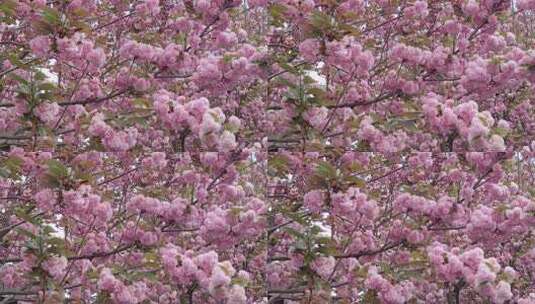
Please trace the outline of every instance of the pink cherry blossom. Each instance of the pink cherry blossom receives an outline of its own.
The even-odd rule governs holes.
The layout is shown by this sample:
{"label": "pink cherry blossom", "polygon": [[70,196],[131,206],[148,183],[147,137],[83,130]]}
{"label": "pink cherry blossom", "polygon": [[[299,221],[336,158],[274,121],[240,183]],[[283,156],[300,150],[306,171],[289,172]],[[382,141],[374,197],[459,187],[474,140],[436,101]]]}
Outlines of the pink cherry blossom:
{"label": "pink cherry blossom", "polygon": [[35,55],[39,57],[43,57],[47,56],[50,50],[51,46],[51,42],[49,37],[45,36],[37,36],[29,41],[29,44],[32,51]]}
{"label": "pink cherry blossom", "polygon": [[535,303],[535,241],[533,234],[535,207],[535,55],[533,30],[535,1],[466,0],[447,1],[203,0],[165,1],[73,0],[58,6],[58,1],[9,1],[0,3],[0,225],[0,302],[53,303],[69,300],[78,303],[222,303]]}

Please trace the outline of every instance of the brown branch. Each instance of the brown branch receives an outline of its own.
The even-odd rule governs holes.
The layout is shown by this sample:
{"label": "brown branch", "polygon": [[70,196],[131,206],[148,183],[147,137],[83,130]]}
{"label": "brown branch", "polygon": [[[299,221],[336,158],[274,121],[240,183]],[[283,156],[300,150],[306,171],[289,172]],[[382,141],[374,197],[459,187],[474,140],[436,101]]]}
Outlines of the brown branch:
{"label": "brown branch", "polygon": [[190,77],[194,75],[193,74],[177,75],[161,75],[161,72],[163,71],[159,71],[154,74],[154,78],[159,79],[185,79]]}
{"label": "brown branch", "polygon": [[108,183],[121,178],[139,169],[139,167],[138,167],[131,169],[119,175],[109,179],[102,182],[98,183],[98,186],[100,186]]}
{"label": "brown branch", "polygon": [[197,231],[201,228],[177,228],[165,229],[165,227],[163,227],[161,231],[162,232],[192,232]]}
{"label": "brown branch", "polygon": [[126,245],[116,248],[116,249],[109,252],[90,254],[92,255],[84,255],[80,256],[68,257],[68,260],[76,260],[87,259],[91,260],[95,258],[99,258],[106,257],[119,253],[120,253],[129,249],[135,247],[135,242],[131,244]]}
{"label": "brown branch", "polygon": [[[0,230],[0,240],[13,229],[27,222],[27,221],[24,220],[1,229]],[[44,211],[33,216],[32,215],[32,219],[40,216],[44,214]]]}
{"label": "brown branch", "polygon": [[439,227],[433,228],[432,226],[428,226],[427,229],[427,230],[432,231],[440,231],[457,230],[461,230],[466,228],[466,226],[462,226],[448,227]]}
{"label": "brown branch", "polygon": [[[337,255],[333,255],[333,257],[337,259],[352,258],[357,258],[357,259],[364,256],[371,256],[382,253],[389,250],[402,245],[406,243],[403,241],[387,245],[385,245],[379,249],[371,251],[363,251],[358,253],[348,254]],[[290,260],[290,258],[286,256],[276,256],[268,259],[268,262],[279,261],[286,261]]]}
{"label": "brown branch", "polygon": [[404,244],[404,240],[400,242],[394,243],[393,244],[385,245],[379,249],[371,251],[363,251],[358,253],[350,254],[339,255],[335,255],[332,257],[339,258],[359,258],[365,256],[370,256],[382,253],[389,250]]}
{"label": "brown branch", "polygon": [[[268,76],[267,79],[267,80],[271,80],[272,79],[288,72],[288,70],[284,70],[279,72],[278,72]],[[294,69],[303,65],[307,64],[307,62],[302,62],[293,66]]]}
{"label": "brown branch", "polygon": [[79,105],[83,105],[103,102],[121,95],[129,91],[127,90],[121,90],[114,93],[109,93],[111,94],[98,98],[93,98],[77,101],[73,101],[61,102],[57,104],[61,106]]}
{"label": "brown branch", "polygon": [[[68,260],[71,261],[86,259],[91,260],[97,258],[101,258],[110,256],[116,254],[120,253],[136,246],[136,245],[137,244],[134,243],[126,245],[117,248],[114,250],[107,252],[100,253],[96,253],[88,255],[75,256],[67,257]],[[14,258],[10,259],[4,259],[0,260],[0,264],[13,263],[15,263],[22,262],[23,258]]]}
{"label": "brown branch", "polygon": [[1,135],[0,138],[2,140],[28,140],[33,138],[29,136],[17,136]]}
{"label": "brown branch", "polygon": [[382,95],[379,96],[371,100],[367,101],[358,101],[350,103],[346,103],[334,105],[327,105],[326,107],[330,109],[343,108],[347,107],[366,106],[371,105],[382,101],[395,96],[399,96],[399,93],[395,92],[397,93],[390,93]]}
{"label": "brown branch", "polygon": [[38,60],[39,59],[31,59],[33,60],[29,60],[29,61],[18,66],[13,67],[4,71],[0,72],[0,78],[1,78],[6,75],[16,70],[17,70],[23,66],[30,64]]}
{"label": "brown branch", "polygon": [[0,296],[11,295],[36,295],[37,293],[38,292],[27,291],[12,289],[6,289],[4,290],[0,290]]}
{"label": "brown branch", "polygon": [[368,182],[368,183],[372,183],[379,180],[389,176],[390,175],[405,168],[405,164],[404,163],[401,167],[394,169],[388,172],[383,175],[373,178],[369,181]]}
{"label": "brown branch", "polygon": [[297,289],[273,289],[269,290],[269,294],[293,294],[304,293],[304,289],[300,289],[296,288]]}
{"label": "brown branch", "polygon": [[114,24],[122,20],[131,16],[135,15],[135,12],[132,12],[128,14],[117,18],[105,24],[101,25],[100,25],[94,29],[93,30],[93,31],[97,31],[103,28]]}

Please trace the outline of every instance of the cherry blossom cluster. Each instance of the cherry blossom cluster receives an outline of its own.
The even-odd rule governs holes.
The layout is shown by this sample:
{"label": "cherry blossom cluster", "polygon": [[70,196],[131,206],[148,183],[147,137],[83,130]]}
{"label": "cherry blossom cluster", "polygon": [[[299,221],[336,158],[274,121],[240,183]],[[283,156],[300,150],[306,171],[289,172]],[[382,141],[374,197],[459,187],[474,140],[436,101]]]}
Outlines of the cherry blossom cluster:
{"label": "cherry blossom cluster", "polygon": [[296,303],[535,303],[535,191],[535,41],[533,31],[535,4],[534,0],[376,0],[0,0],[0,303],[105,303],[128,304],[163,303],[271,304]]}

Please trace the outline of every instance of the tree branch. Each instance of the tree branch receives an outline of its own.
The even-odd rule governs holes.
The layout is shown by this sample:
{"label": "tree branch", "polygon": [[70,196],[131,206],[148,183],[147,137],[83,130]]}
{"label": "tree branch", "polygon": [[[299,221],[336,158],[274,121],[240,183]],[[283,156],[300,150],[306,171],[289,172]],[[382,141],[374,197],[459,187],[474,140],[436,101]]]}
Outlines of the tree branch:
{"label": "tree branch", "polygon": [[399,96],[399,93],[390,93],[382,95],[381,95],[371,100],[367,101],[358,101],[350,103],[346,103],[335,105],[330,105],[326,106],[327,108],[332,109],[350,107],[361,106],[365,106],[374,104],[387,99],[395,96]]}
{"label": "tree branch", "polygon": [[359,258],[365,256],[370,256],[382,253],[389,250],[404,244],[404,240],[399,242],[387,245],[385,245],[379,249],[371,251],[363,251],[358,253],[350,254],[339,255],[335,255],[332,257],[339,258]]}
{"label": "tree branch", "polygon": [[121,95],[129,91],[127,90],[121,90],[114,93],[111,93],[105,96],[98,98],[94,98],[77,101],[73,101],[61,102],[57,104],[61,106],[79,105],[83,105],[103,102]]}
{"label": "tree branch", "polygon": [[[136,245],[137,244],[134,243],[122,246],[121,246],[111,251],[107,252],[100,253],[96,253],[88,255],[75,256],[67,257],[68,260],[71,261],[86,259],[91,260],[97,258],[101,258],[110,256],[116,254],[120,253],[136,246]],[[13,263],[15,263],[22,262],[22,258],[14,258],[10,259],[6,259],[0,260],[0,264]]]}

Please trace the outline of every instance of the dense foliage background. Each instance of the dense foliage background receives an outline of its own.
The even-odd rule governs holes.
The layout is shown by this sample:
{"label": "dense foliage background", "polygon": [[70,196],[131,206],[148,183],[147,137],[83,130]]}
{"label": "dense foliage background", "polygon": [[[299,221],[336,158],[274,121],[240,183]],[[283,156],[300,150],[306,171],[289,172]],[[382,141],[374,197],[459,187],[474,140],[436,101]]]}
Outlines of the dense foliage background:
{"label": "dense foliage background", "polygon": [[5,0],[0,2],[0,303],[273,303],[535,303],[535,27],[535,1],[473,0],[430,1],[376,0]]}

